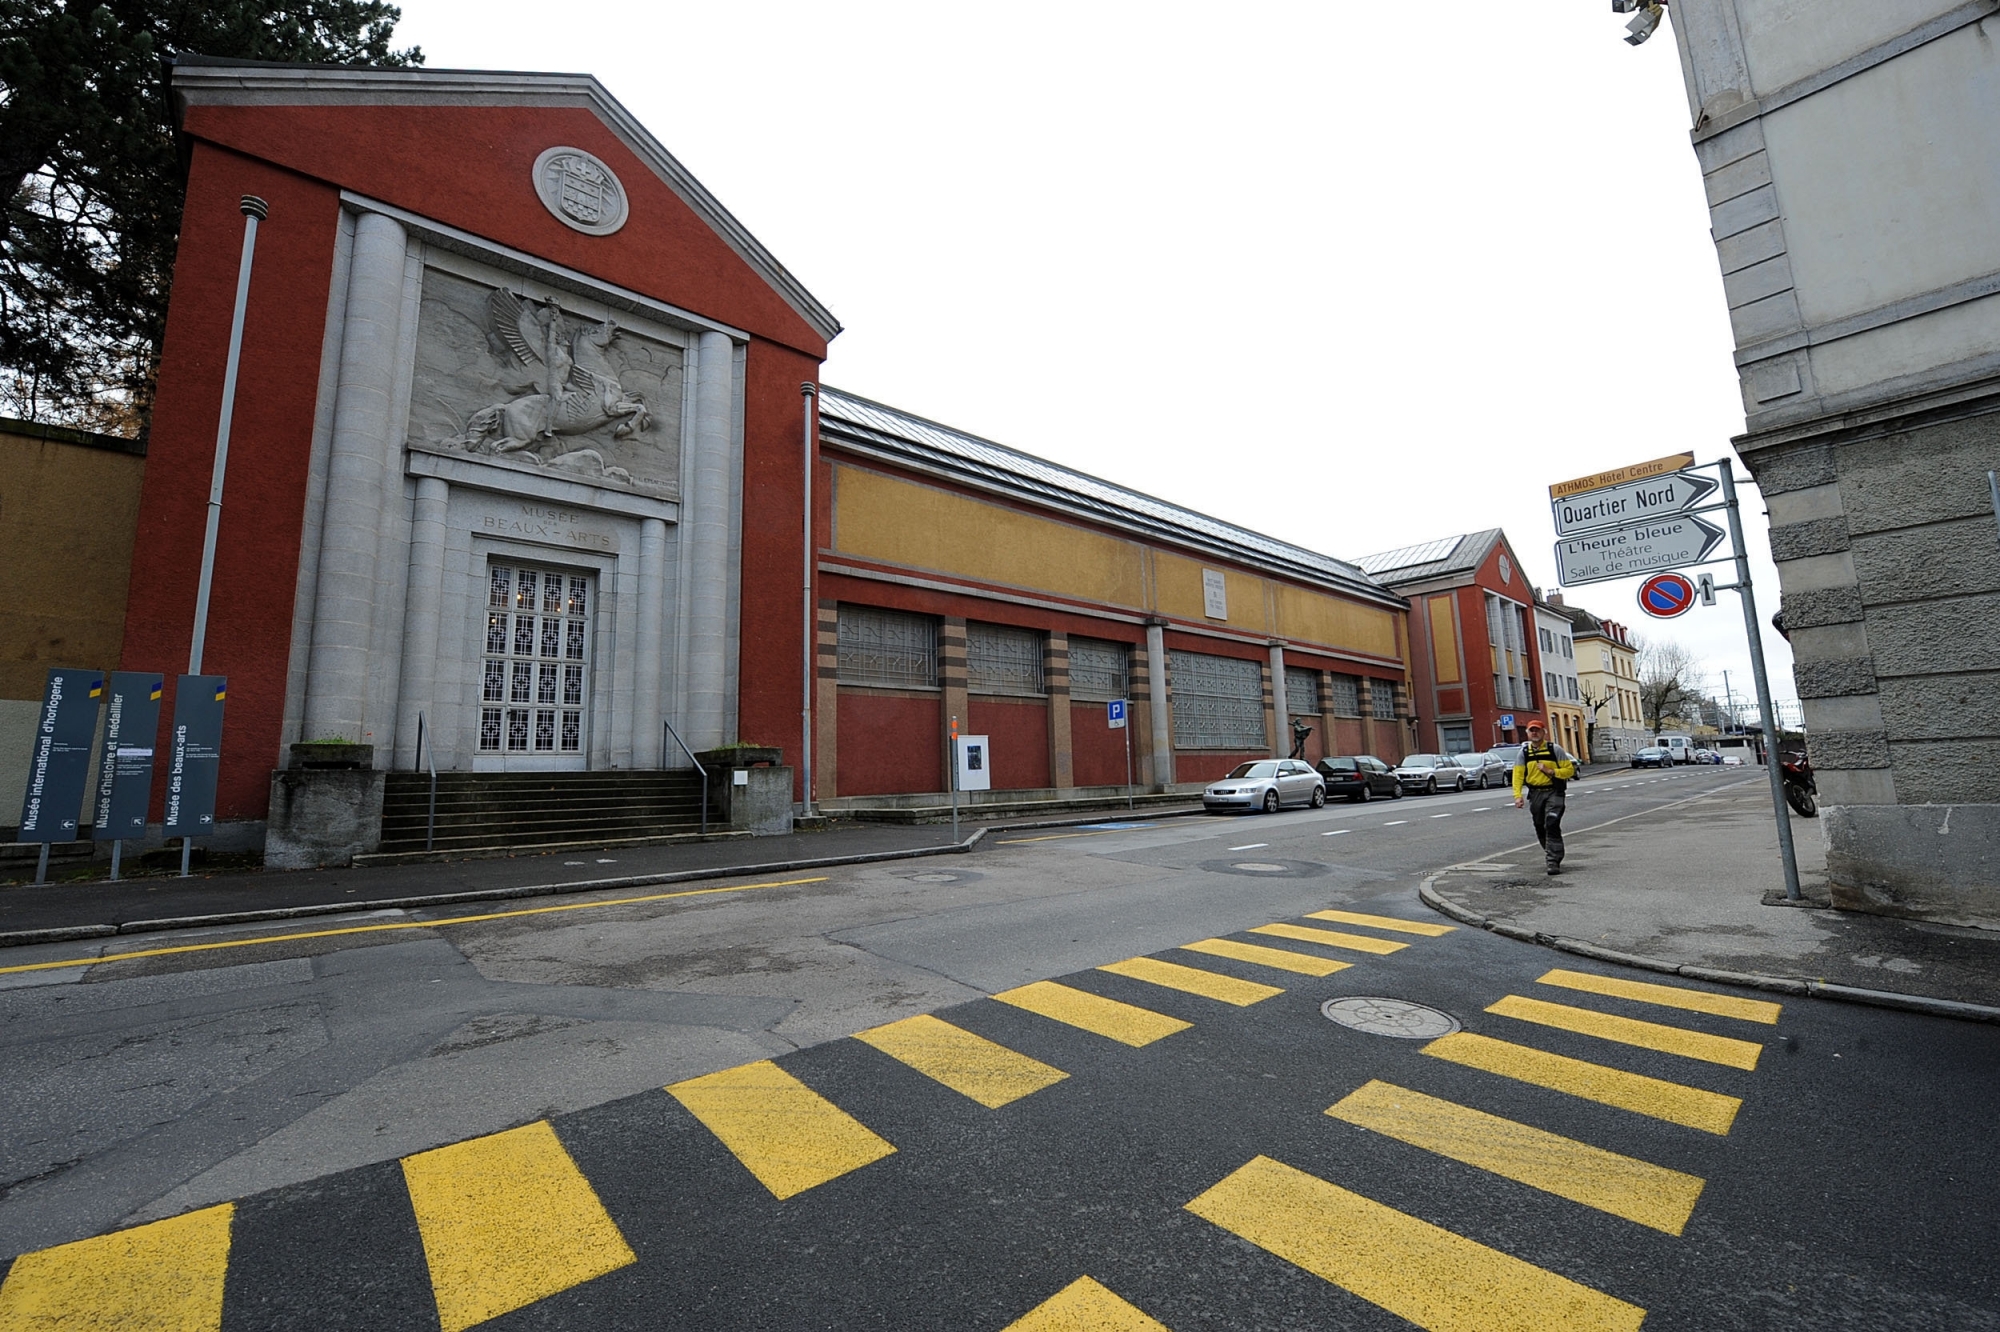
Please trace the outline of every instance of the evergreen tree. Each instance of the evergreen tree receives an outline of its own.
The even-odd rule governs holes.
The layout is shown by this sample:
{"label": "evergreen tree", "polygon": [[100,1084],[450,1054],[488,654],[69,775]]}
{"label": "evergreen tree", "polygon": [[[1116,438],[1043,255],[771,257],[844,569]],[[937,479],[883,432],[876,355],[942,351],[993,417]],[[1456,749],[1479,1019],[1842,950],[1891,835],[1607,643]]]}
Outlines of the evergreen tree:
{"label": "evergreen tree", "polygon": [[377,0],[0,0],[0,199],[5,201],[4,232],[0,234],[0,413],[128,435],[144,434],[164,326],[184,193],[184,166],[176,140],[168,86],[169,61],[185,54],[303,63],[393,65],[421,64],[421,51],[389,46],[401,10]]}

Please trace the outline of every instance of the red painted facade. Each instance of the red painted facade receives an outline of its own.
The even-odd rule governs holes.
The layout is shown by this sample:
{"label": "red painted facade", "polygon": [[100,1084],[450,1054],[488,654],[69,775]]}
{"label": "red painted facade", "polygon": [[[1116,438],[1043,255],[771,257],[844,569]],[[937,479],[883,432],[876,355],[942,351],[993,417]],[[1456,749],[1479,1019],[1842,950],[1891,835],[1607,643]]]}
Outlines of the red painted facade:
{"label": "red painted facade", "polygon": [[[1110,729],[1106,723],[1106,705],[1102,703],[1073,703],[1071,708],[1073,783],[1079,787],[1124,785],[1127,781],[1126,752],[1126,731]],[[1137,780],[1136,765],[1132,780]]]}
{"label": "red painted facade", "polygon": [[[1411,663],[1420,724],[1418,750],[1428,752],[1443,747],[1440,725],[1469,724],[1474,750],[1524,740],[1528,720],[1545,717],[1540,656],[1533,610],[1533,594],[1503,534],[1474,568],[1449,579],[1396,587],[1410,598]],[[1530,703],[1503,704],[1496,691],[1494,666],[1496,646],[1489,631],[1485,599],[1488,592],[1521,610],[1523,623],[1520,672],[1530,692]],[[1430,600],[1447,597],[1453,605],[1457,643],[1441,647],[1457,658],[1460,680],[1439,682],[1435,665],[1439,645],[1433,644]],[[1500,724],[1511,713],[1516,724],[1510,729]]]}
{"label": "red painted facade", "polygon": [[993,790],[1023,790],[1047,788],[1054,784],[1050,766],[1048,707],[1044,700],[1010,698],[988,695],[973,695],[969,702],[969,719],[963,733],[989,735],[992,760],[991,784]]}
{"label": "red painted facade", "polygon": [[936,694],[842,688],[840,692],[838,726],[839,780],[841,792],[860,796],[943,791],[946,786],[943,758],[945,749]]}

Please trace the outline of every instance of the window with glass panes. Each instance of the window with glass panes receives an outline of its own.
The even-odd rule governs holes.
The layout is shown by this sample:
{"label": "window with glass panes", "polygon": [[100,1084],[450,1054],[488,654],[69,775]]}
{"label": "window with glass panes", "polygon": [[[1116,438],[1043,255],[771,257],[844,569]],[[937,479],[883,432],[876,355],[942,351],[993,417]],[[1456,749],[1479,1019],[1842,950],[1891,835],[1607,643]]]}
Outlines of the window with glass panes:
{"label": "window with glass panes", "polygon": [[1307,668],[1286,667],[1285,674],[1286,706],[1288,715],[1297,716],[1317,717],[1320,713],[1318,682],[1318,672]]}
{"label": "window with glass panes", "polygon": [[1262,697],[1262,668],[1258,662],[1182,651],[1170,651],[1172,744],[1179,749],[1260,749],[1268,743]]}
{"label": "window with glass panes", "polygon": [[933,617],[842,603],[838,612],[838,677],[843,684],[925,688],[934,688],[938,685],[936,660],[937,622]]}
{"label": "window with glass panes", "polygon": [[1012,626],[973,622],[967,624],[967,688],[974,692],[1017,694],[1040,694],[1044,691],[1043,678],[1044,636],[1040,631]]}
{"label": "window with glass panes", "polygon": [[1335,715],[1346,717],[1359,717],[1361,713],[1358,678],[1347,675],[1337,674],[1332,677],[1332,709]]}
{"label": "window with glass panes", "polygon": [[1129,697],[1130,647],[1122,643],[1071,636],[1069,640],[1069,664],[1070,696],[1075,700],[1089,702],[1105,702]]}
{"label": "window with glass panes", "polygon": [[1372,708],[1372,716],[1378,720],[1395,720],[1395,687],[1392,681],[1378,679],[1371,682]]}
{"label": "window with glass panes", "polygon": [[584,711],[588,694],[590,578],[583,574],[496,561],[489,564],[489,588],[481,683],[481,708],[478,747],[481,752],[523,755],[581,755]]}

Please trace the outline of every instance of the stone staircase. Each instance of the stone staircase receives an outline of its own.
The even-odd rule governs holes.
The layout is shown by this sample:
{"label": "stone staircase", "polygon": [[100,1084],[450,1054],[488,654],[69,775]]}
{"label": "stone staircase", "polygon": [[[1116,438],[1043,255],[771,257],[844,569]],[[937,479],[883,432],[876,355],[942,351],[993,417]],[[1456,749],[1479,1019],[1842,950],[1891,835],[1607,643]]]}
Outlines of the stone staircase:
{"label": "stone staircase", "polygon": [[[626,844],[700,833],[702,783],[693,770],[530,773],[442,773],[438,775],[436,829],[432,854],[441,857]],[[380,852],[355,858],[355,864],[380,864],[424,857],[430,786],[428,773],[388,773],[385,785]],[[711,808],[709,831],[727,831]]]}

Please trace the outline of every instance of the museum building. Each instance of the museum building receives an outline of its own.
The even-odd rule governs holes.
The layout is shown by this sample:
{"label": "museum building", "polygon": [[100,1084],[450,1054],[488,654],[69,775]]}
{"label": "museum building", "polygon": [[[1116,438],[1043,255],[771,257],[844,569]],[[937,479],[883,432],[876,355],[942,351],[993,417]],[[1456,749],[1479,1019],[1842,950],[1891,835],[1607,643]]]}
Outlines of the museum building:
{"label": "museum building", "polygon": [[[1412,746],[1405,601],[1360,569],[817,383],[836,319],[591,78],[577,75],[321,68],[191,60],[172,72],[190,162],[185,217],[132,546],[119,665],[176,672],[187,661],[249,195],[262,203],[245,312],[203,670],[230,677],[217,821],[257,838],[295,743],[367,743],[379,771],[435,766],[464,780],[677,768],[684,755],[744,742],[777,750],[799,800],[839,808],[939,802],[950,726],[990,737],[993,793],[1058,800],[1126,784],[1153,791],[1216,777],[1242,758],[1282,753],[1309,726],[1306,752],[1374,752],[1392,761]],[[1131,700],[1129,733],[1107,726],[1106,703]]]}

